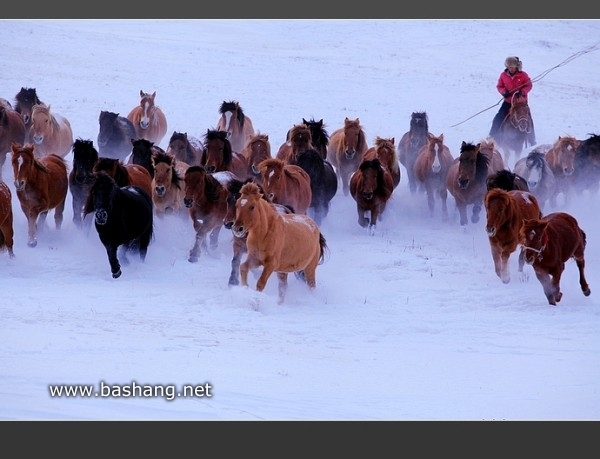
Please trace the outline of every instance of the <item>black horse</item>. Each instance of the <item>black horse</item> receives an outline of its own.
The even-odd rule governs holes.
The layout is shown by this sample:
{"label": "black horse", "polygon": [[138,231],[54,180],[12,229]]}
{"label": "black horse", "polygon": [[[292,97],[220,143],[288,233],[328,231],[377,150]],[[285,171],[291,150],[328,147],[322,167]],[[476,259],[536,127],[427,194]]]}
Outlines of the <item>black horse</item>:
{"label": "black horse", "polygon": [[98,160],[99,155],[91,140],[85,140],[80,138],[75,140],[73,147],[73,155],[72,168],[69,174],[69,187],[72,197],[73,219],[74,224],[79,228],[91,228],[91,218],[84,218],[83,213],[88,194],[94,181],[94,175],[93,170],[94,166]]}
{"label": "black horse", "polygon": [[310,177],[312,197],[308,210],[310,215],[315,221],[320,226],[325,218],[328,214],[331,201],[337,192],[338,182],[336,173],[334,168],[328,161],[323,159],[320,153],[314,149],[309,149],[298,153],[295,164],[305,170]]}
{"label": "black horse", "polygon": [[137,164],[143,166],[150,174],[151,178],[154,178],[154,168],[152,162],[152,154],[165,153],[163,149],[147,139],[140,138],[138,139],[131,139],[132,150],[131,151],[131,155],[129,159],[129,164]]}
{"label": "black horse", "polygon": [[144,261],[147,253],[147,249],[153,236],[153,210],[151,196],[144,190],[136,186],[119,187],[111,176],[102,171],[96,173],[95,181],[90,190],[84,211],[84,215],[94,212],[95,227],[107,253],[112,275],[115,279],[121,276],[122,272],[117,253],[125,265],[129,263],[127,257],[127,251],[138,252],[141,260]]}
{"label": "black horse", "polygon": [[587,190],[591,193],[596,194],[600,191],[600,135],[594,134],[589,134],[589,137],[581,142],[578,147],[575,154],[575,176],[573,181],[576,193],[580,194]]}
{"label": "black horse", "polygon": [[21,116],[25,125],[26,131],[26,137],[25,141],[29,143],[29,131],[31,127],[31,118],[32,110],[34,105],[44,103],[39,98],[37,94],[36,88],[28,88],[22,87],[15,97],[15,106],[14,108]]}
{"label": "black horse", "polygon": [[498,188],[508,191],[515,190],[530,191],[527,180],[521,176],[507,169],[502,169],[488,176],[486,182],[487,190]]}
{"label": "black horse", "polygon": [[327,155],[327,151],[329,143],[329,135],[326,129],[322,118],[318,122],[312,118],[309,121],[303,118],[303,122],[309,129],[311,133],[312,144],[314,149],[318,151],[323,159],[326,159]]}
{"label": "black horse", "polygon": [[130,154],[132,149],[131,140],[138,138],[133,123],[128,119],[116,113],[105,111],[101,111],[99,118],[99,133],[97,139],[98,148],[100,156],[123,160]]}

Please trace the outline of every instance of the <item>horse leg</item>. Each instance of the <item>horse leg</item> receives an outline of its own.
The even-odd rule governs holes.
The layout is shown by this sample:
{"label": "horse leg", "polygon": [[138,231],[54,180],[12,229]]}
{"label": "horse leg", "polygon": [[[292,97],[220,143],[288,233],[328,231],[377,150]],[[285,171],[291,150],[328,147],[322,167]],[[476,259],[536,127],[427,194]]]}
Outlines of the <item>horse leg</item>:
{"label": "horse leg", "polygon": [[457,203],[457,208],[459,212],[460,218],[460,225],[462,226],[466,226],[468,222],[466,204],[462,203]]}
{"label": "horse leg", "polygon": [[545,270],[539,267],[534,266],[534,270],[537,278],[541,284],[543,288],[544,293],[547,298],[550,305],[557,305],[554,297],[555,292],[552,279],[549,273]]}
{"label": "horse leg", "polygon": [[432,189],[428,186],[427,186],[426,190],[428,207],[429,209],[430,217],[433,217],[435,208],[434,193]]}
{"label": "horse leg", "polygon": [[189,262],[194,263],[198,261],[200,254],[201,250],[201,246],[205,245],[205,233],[197,229],[196,233],[193,247],[190,251],[188,259]]}
{"label": "horse leg", "polygon": [[235,236],[233,236],[233,255],[231,263],[231,271],[228,283],[228,286],[239,285],[239,276],[240,266],[242,254],[246,252],[246,244],[244,239],[238,238]]}
{"label": "horse leg", "polygon": [[267,264],[263,265],[263,270],[257,282],[256,286],[256,290],[260,292],[262,292],[266,286],[268,279],[270,276],[274,271],[274,266],[271,264]]}
{"label": "horse leg", "polygon": [[37,228],[38,212],[30,210],[26,214],[27,219],[28,223],[28,241],[27,245],[30,247],[37,247],[37,237],[36,239]]}
{"label": "horse leg", "polygon": [[239,267],[241,283],[242,286],[248,286],[247,280],[248,272],[255,269],[260,266],[260,262],[252,257],[248,256],[245,261],[241,263]]}
{"label": "horse leg", "polygon": [[557,266],[550,270],[552,277],[551,287],[554,298],[557,303],[561,300],[562,296],[562,292],[560,290],[560,280],[565,267],[565,263],[561,263]]}
{"label": "horse leg", "polygon": [[579,281],[582,291],[585,296],[589,296],[591,293],[591,291],[584,275],[585,261],[582,255],[575,257],[576,262],[579,272]]}
{"label": "horse leg", "polygon": [[65,200],[63,200],[54,210],[55,229],[59,230],[61,229],[64,216]]}
{"label": "horse leg", "polygon": [[359,204],[357,203],[358,223],[362,228],[367,227],[370,221],[371,220],[365,217],[365,213],[368,211]]}
{"label": "horse leg", "polygon": [[288,273],[286,272],[279,272],[277,273],[278,281],[278,304],[283,304],[287,290],[288,284],[287,280],[288,278]]}
{"label": "horse leg", "polygon": [[506,284],[510,282],[510,278],[509,261],[510,253],[508,250],[504,249],[505,250],[501,250],[501,255],[500,259],[501,263],[501,278],[502,282]]}
{"label": "horse leg", "polygon": [[472,215],[471,220],[474,224],[479,222],[479,215],[481,211],[482,207],[481,203],[475,203],[473,206]]}
{"label": "horse leg", "polygon": [[447,195],[448,193],[446,188],[442,187],[439,191],[439,196],[441,201],[442,213],[442,221],[446,222],[448,219],[447,199]]}
{"label": "horse leg", "polygon": [[490,239],[490,241],[491,253],[494,265],[495,272],[497,276],[501,279],[502,279],[502,268],[501,251],[499,247],[495,244],[493,244]]}
{"label": "horse leg", "polygon": [[110,244],[105,244],[105,247],[111,269],[112,277],[116,279],[122,275],[121,269],[117,255],[117,245],[109,243]]}
{"label": "horse leg", "polygon": [[209,237],[210,245],[210,249],[215,251],[218,247],[218,240],[220,232],[221,226],[223,225],[217,225],[210,233]]}

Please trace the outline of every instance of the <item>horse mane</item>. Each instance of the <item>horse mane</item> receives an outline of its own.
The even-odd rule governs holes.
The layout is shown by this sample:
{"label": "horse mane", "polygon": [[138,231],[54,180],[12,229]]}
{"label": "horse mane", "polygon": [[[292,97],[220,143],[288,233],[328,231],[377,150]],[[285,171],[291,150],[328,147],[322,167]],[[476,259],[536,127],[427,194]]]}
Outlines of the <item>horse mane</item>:
{"label": "horse mane", "polygon": [[195,165],[190,167],[186,170],[186,174],[193,172],[199,172],[203,173],[204,177],[204,194],[207,199],[212,202],[218,202],[220,197],[219,192],[224,188],[222,184],[211,174],[202,166]]}
{"label": "horse mane", "polygon": [[42,102],[37,95],[36,88],[28,88],[22,87],[20,91],[16,94],[15,99],[16,103],[15,106],[15,110],[19,113],[23,104],[29,104],[31,105],[42,104]]}
{"label": "horse mane", "polygon": [[421,130],[427,132],[428,130],[428,114],[424,111],[420,111],[416,112],[412,112],[411,116],[410,125],[410,130],[412,131],[417,130]]}
{"label": "horse mane", "polygon": [[6,112],[7,108],[4,105],[0,104],[0,125],[1,125],[5,127],[8,125],[9,121],[7,114],[6,116]]}
{"label": "horse mane", "polygon": [[219,109],[219,114],[224,114],[228,111],[236,111],[237,120],[241,128],[244,126],[245,119],[245,115],[242,108],[239,104],[239,102],[234,100],[228,101],[223,101]]}
{"label": "horse mane", "polygon": [[545,153],[535,150],[533,150],[527,155],[526,160],[526,166],[530,169],[534,167],[542,169],[543,173],[546,173],[546,167],[547,169],[545,158]]}
{"label": "horse mane", "polygon": [[[205,141],[205,145],[212,140],[219,140],[223,141],[224,145],[223,152],[223,162],[227,169],[229,168],[233,160],[233,152],[230,141],[227,137],[227,132],[214,129],[208,129],[204,137]],[[206,148],[203,154],[205,158]]]}
{"label": "horse mane", "polygon": [[93,141],[88,139],[84,139],[80,137],[76,139],[73,145],[73,153],[84,151],[89,151],[94,161],[98,161],[97,160],[99,156],[97,149],[93,146]]}
{"label": "horse mane", "polygon": [[327,147],[329,143],[329,134],[325,127],[322,119],[317,121],[313,118],[307,121],[307,120],[303,118],[303,123],[310,128],[311,134],[313,142],[317,141],[319,144],[314,146]]}

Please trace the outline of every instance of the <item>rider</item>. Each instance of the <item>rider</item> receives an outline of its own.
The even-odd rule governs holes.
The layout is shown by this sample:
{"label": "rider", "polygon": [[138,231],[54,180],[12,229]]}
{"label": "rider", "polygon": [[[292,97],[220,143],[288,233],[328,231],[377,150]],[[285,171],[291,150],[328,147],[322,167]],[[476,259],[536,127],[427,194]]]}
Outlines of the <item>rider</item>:
{"label": "rider", "polygon": [[[505,69],[499,76],[496,87],[498,91],[504,98],[503,102],[493,120],[489,135],[491,137],[496,137],[499,132],[500,128],[510,109],[513,97],[527,101],[527,95],[532,90],[533,84],[528,74],[522,70],[522,63],[517,56],[510,56],[505,59]],[[528,136],[527,140],[531,146],[536,145],[535,133],[532,122],[531,131]]]}

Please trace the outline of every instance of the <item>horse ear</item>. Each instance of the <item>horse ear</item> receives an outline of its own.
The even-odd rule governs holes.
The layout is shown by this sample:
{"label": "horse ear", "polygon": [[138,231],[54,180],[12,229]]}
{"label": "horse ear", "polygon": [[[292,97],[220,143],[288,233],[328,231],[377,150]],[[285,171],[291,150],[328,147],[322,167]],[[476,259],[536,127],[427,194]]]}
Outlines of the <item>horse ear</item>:
{"label": "horse ear", "polygon": [[140,97],[143,97],[144,95],[143,89],[142,91],[140,88]]}
{"label": "horse ear", "polygon": [[463,148],[467,145],[465,141],[462,141],[461,146],[461,148]]}

